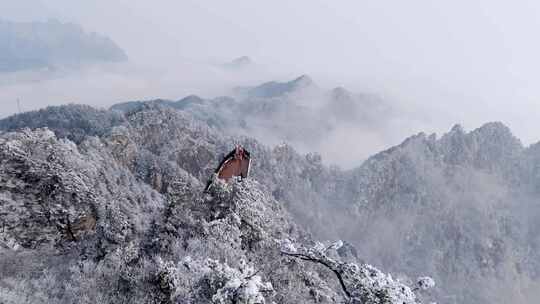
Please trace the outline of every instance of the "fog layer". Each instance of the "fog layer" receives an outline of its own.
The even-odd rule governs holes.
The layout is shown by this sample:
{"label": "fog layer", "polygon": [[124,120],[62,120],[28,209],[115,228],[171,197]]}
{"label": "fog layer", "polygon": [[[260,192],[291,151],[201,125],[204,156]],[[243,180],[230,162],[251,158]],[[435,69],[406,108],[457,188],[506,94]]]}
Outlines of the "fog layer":
{"label": "fog layer", "polygon": [[[126,51],[131,61],[127,67],[101,68],[38,77],[31,75],[1,75],[0,115],[4,116],[18,111],[15,100],[19,98],[25,110],[55,104],[74,102],[105,106],[124,100],[163,97],[177,99],[193,93],[211,97],[225,93],[228,87],[274,79],[283,80],[301,74],[309,74],[322,86],[329,88],[342,85],[352,91],[376,94],[394,106],[404,109],[417,121],[411,127],[405,122],[407,132],[447,130],[455,122],[470,128],[487,121],[499,120],[510,126],[525,143],[536,141],[537,117],[540,107],[537,98],[540,92],[535,83],[540,62],[537,55],[540,44],[531,38],[531,30],[538,27],[540,5],[532,1],[507,2],[478,0],[443,3],[416,0],[404,2],[356,1],[274,1],[267,3],[243,1],[182,1],[162,0],[157,2],[120,0],[87,2],[31,0],[17,1],[0,0],[0,18],[11,20],[43,20],[50,18],[79,23],[86,29],[109,36]],[[260,66],[257,72],[226,74],[214,66],[242,55],[250,55]]]}

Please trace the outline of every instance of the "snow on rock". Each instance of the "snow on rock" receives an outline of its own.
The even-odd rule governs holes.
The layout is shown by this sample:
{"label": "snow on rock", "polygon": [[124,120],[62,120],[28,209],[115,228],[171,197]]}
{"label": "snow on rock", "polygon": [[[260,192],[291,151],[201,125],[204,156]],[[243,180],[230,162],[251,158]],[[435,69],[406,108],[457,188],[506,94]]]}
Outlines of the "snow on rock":
{"label": "snow on rock", "polygon": [[102,241],[101,245],[125,242],[135,234],[140,233],[148,227],[152,218],[161,207],[162,198],[147,186],[138,182],[127,170],[117,165],[112,158],[95,139],[86,142],[79,148],[70,141],[57,139],[54,133],[47,129],[39,129],[32,131],[26,129],[21,132],[1,134],[0,139],[0,214],[0,222],[4,233],[25,248],[36,248],[46,246],[67,246],[82,239],[90,240],[97,236]]}
{"label": "snow on rock", "polygon": [[435,287],[435,281],[430,277],[419,277],[417,280],[417,285],[419,289],[423,290],[427,290],[432,288]]}

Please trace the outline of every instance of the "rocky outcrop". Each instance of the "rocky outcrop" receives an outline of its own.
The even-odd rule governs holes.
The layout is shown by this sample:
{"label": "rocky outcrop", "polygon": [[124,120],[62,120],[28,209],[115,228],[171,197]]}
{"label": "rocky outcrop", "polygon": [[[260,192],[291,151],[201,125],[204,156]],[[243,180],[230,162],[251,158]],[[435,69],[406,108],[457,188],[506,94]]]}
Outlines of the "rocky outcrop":
{"label": "rocky outcrop", "polygon": [[90,139],[78,147],[72,142],[57,139],[53,132],[46,129],[38,129],[34,131],[27,129],[20,132],[3,134],[0,138],[0,198],[2,231],[23,248],[38,249],[43,247],[60,248],[68,247],[72,244],[87,240],[102,246],[94,250],[105,250],[105,245],[121,244],[142,233],[149,227],[151,219],[163,206],[163,197],[146,185],[137,181],[129,171],[118,165],[97,139]]}

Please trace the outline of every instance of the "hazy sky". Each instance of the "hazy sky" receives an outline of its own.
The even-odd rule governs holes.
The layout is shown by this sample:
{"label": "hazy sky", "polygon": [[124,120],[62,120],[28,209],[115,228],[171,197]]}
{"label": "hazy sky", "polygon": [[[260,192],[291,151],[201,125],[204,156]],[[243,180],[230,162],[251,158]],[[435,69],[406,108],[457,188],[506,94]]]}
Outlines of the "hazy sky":
{"label": "hazy sky", "polygon": [[[57,80],[35,84],[0,86],[0,102],[10,102],[16,95],[26,101],[28,107],[71,101],[107,105],[116,100],[156,97],[178,97],[191,91],[204,94],[205,81],[209,87],[228,77],[203,68],[208,63],[222,62],[243,55],[248,55],[277,75],[309,74],[323,86],[344,85],[354,91],[369,91],[380,95],[412,112],[427,122],[425,126],[428,132],[449,129],[453,123],[461,123],[471,130],[487,121],[500,120],[507,124],[526,143],[539,140],[540,88],[540,41],[536,34],[540,24],[540,1],[466,0],[440,1],[423,0],[391,1],[384,0],[362,1],[276,0],[268,1],[112,0],[0,0],[0,18],[14,20],[43,20],[51,17],[79,23],[86,29],[108,35],[126,50],[135,66],[129,72],[103,76],[94,71],[66,80]],[[13,105],[0,108],[0,116],[14,110]],[[133,70],[149,72],[137,75]],[[208,96],[218,91],[207,91]]]}

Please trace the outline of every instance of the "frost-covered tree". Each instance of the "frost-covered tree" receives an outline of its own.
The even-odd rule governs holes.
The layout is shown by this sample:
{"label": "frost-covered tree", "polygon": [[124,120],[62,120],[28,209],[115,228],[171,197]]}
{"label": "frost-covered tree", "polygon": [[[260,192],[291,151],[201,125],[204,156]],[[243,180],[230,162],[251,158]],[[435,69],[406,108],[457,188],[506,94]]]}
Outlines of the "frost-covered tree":
{"label": "frost-covered tree", "polygon": [[[390,275],[384,273],[369,264],[359,264],[342,262],[335,258],[331,258],[331,253],[339,249],[343,246],[343,242],[339,241],[328,245],[318,242],[313,247],[307,247],[293,243],[289,240],[283,240],[282,245],[281,254],[321,265],[332,271],[335,275],[341,287],[347,298],[347,303],[380,304],[414,304],[418,303],[416,296],[411,288],[396,280]],[[423,277],[418,280],[418,285],[422,290],[426,290],[434,286],[433,280],[428,277]]]}

